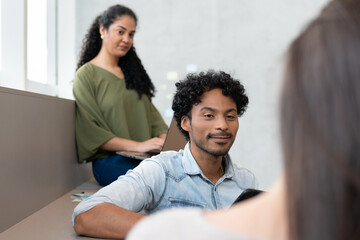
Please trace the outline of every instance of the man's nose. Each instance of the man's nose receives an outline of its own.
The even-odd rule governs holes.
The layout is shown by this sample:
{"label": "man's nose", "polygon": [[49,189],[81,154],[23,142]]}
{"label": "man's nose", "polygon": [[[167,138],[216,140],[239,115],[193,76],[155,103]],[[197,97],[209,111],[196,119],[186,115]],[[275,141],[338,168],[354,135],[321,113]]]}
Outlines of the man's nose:
{"label": "man's nose", "polygon": [[228,123],[224,117],[221,117],[217,119],[216,124],[216,129],[223,130],[223,131],[228,129]]}

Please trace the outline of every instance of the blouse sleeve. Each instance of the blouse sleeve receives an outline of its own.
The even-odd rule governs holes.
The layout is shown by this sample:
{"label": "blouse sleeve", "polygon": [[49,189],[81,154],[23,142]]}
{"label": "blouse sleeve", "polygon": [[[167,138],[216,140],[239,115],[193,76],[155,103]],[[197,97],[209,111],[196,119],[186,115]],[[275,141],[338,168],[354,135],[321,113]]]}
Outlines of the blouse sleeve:
{"label": "blouse sleeve", "polygon": [[163,119],[161,115],[154,105],[151,102],[150,104],[152,120],[152,137],[156,137],[164,133],[167,133],[168,129],[168,127]]}
{"label": "blouse sleeve", "polygon": [[74,79],[73,92],[76,103],[76,139],[78,151],[79,161],[90,160],[98,150],[99,147],[115,136],[111,131],[103,116],[96,99],[96,88],[92,71],[83,68],[78,70]]}

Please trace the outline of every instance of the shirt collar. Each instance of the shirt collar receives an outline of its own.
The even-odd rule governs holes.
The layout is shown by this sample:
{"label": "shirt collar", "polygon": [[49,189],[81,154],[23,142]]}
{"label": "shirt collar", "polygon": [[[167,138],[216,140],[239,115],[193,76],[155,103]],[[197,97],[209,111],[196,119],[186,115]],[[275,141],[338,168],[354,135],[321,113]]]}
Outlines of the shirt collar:
{"label": "shirt collar", "polygon": [[[185,145],[184,150],[184,154],[182,159],[182,163],[184,168],[184,172],[187,174],[192,175],[202,174],[202,172],[196,161],[191,153],[190,148],[190,144],[189,142]],[[227,153],[224,157],[225,161],[225,173],[223,177],[228,178],[232,178],[234,175],[234,168],[230,157]]]}

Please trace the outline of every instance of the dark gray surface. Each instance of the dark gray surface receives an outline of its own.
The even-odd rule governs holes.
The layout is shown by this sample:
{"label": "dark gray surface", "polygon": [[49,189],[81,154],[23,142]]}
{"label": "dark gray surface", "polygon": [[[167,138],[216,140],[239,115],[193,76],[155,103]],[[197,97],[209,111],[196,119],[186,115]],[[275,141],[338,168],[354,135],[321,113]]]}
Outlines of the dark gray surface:
{"label": "dark gray surface", "polygon": [[77,164],[75,144],[75,105],[74,101],[0,87],[0,161],[1,165],[0,170],[0,233],[20,221],[77,186],[91,178],[91,165]]}

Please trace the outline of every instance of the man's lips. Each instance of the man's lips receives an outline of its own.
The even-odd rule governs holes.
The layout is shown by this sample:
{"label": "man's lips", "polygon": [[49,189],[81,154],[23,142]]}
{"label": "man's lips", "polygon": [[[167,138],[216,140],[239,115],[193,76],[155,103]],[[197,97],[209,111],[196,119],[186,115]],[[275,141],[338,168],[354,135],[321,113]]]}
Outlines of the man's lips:
{"label": "man's lips", "polygon": [[226,142],[230,139],[232,138],[232,134],[228,133],[224,134],[225,133],[220,133],[218,134],[210,134],[208,135],[208,139],[211,139],[216,142]]}

